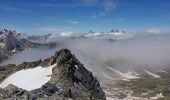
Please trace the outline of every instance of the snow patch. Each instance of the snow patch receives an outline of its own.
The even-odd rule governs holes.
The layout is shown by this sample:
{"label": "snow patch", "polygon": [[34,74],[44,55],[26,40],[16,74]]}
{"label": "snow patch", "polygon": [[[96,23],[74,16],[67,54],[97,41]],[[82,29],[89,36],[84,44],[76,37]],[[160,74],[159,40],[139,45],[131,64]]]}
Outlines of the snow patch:
{"label": "snow patch", "polygon": [[140,78],[139,76],[129,71],[127,73],[123,73],[117,70],[110,67],[108,67],[108,69],[116,73],[122,77],[125,78],[121,80],[129,81],[129,79],[133,79]]}
{"label": "snow patch", "polygon": [[76,69],[78,69],[78,65],[75,65]]}
{"label": "snow patch", "polygon": [[115,39],[120,38],[120,39],[124,37],[126,34],[127,36],[127,33],[119,31],[117,32],[96,32],[90,31],[90,32],[85,34],[84,37],[88,38],[99,39]]}
{"label": "snow patch", "polygon": [[160,98],[163,98],[164,97],[161,92],[159,95],[158,93],[155,97],[151,97],[151,99],[156,100]]}
{"label": "snow patch", "polygon": [[148,98],[136,97],[130,95],[132,94],[127,94],[127,97],[122,99],[117,99],[110,97],[106,97],[106,100],[156,100],[160,98],[161,98],[165,97],[162,95],[162,93],[158,94],[156,96]]}
{"label": "snow patch", "polygon": [[55,65],[52,65],[46,68],[44,68],[40,66],[39,66],[35,68],[29,69],[25,69],[18,71],[15,73],[11,75],[0,84],[0,87],[3,88],[7,87],[10,84],[12,84],[18,87],[19,88],[26,89],[24,90],[30,91],[36,89],[41,88],[41,86],[48,82],[50,80],[52,72],[53,67],[57,65],[58,64],[53,64]]}
{"label": "snow patch", "polygon": [[152,76],[156,78],[160,78],[161,77],[147,70],[145,70],[145,72]]}

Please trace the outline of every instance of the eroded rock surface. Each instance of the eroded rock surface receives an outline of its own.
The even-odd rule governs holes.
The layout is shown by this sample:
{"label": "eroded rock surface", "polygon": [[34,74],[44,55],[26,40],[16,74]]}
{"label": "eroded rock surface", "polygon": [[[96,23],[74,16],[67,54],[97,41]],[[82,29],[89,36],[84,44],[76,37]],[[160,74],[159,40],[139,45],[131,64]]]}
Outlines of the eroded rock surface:
{"label": "eroded rock surface", "polygon": [[[11,72],[11,74],[19,70],[24,69],[33,68],[40,65],[45,66],[53,65],[53,64],[57,63],[57,64],[52,70],[51,80],[39,89],[28,91],[21,89],[12,85],[10,85],[4,89],[0,89],[0,99],[5,100],[106,100],[105,94],[100,86],[100,85],[97,79],[93,76],[92,72],[88,71],[71,52],[67,49],[63,49],[57,52],[56,52],[54,56],[43,61],[39,60],[41,61],[26,63],[26,62],[17,66],[15,65],[11,65],[9,66],[13,66],[12,71],[9,71],[11,67],[7,66],[8,70],[3,66],[0,67],[0,68],[4,68],[3,72],[7,71]],[[4,78],[1,78],[1,83],[3,79]],[[9,74],[5,75],[9,77]]]}

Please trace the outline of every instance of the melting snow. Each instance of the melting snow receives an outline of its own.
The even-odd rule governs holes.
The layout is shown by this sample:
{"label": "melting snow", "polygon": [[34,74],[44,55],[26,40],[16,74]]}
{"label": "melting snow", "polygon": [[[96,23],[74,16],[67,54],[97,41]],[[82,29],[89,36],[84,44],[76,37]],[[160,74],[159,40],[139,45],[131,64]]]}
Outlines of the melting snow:
{"label": "melting snow", "polygon": [[134,71],[133,73],[131,72],[123,73],[110,67],[108,67],[108,69],[116,73],[125,79],[122,80],[129,81],[129,79],[133,79],[140,78],[140,77],[134,74],[133,75]]}
{"label": "melting snow", "polygon": [[168,73],[167,71],[161,70],[157,70],[157,72]]}
{"label": "melting snow", "polygon": [[161,77],[147,70],[145,70],[145,72],[152,76],[156,78],[160,78]]}
{"label": "melting snow", "polygon": [[156,96],[148,98],[136,97],[132,96],[129,94],[127,94],[127,97],[122,99],[116,99],[112,97],[106,97],[106,100],[156,100],[160,98],[161,98],[165,97],[162,95],[162,93],[158,94]]}
{"label": "melting snow", "polygon": [[39,88],[50,80],[51,77],[49,76],[52,74],[52,70],[55,65],[56,67],[56,64],[53,65],[46,68],[42,68],[41,66],[35,67],[37,68],[27,69],[26,70],[24,69],[19,71],[11,75],[0,84],[0,87],[3,88],[7,87],[10,84],[12,84],[18,87],[26,90],[29,91]]}

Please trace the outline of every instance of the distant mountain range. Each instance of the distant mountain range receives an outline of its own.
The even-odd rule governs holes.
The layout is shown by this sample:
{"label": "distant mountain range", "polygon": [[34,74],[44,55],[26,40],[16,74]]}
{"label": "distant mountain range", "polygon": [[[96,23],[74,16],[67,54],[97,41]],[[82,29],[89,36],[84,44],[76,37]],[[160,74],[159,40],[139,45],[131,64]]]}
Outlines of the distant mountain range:
{"label": "distant mountain range", "polygon": [[[1,29],[0,30],[0,62],[5,59],[6,59],[10,56],[18,52],[31,48],[48,47],[55,47],[57,43],[56,39],[57,37],[55,36],[53,37],[53,34],[37,35],[30,35],[19,32],[15,30]],[[109,31],[111,32],[98,32],[90,31],[86,33],[80,33],[77,35],[76,35],[72,32],[62,32],[59,34],[59,38],[70,38],[68,39],[81,38],[98,39],[103,39],[114,40],[118,39],[123,38],[123,36],[127,34],[125,31],[113,30]],[[53,39],[54,38],[55,41],[52,41]]]}
{"label": "distant mountain range", "polygon": [[116,37],[125,35],[127,33],[125,31],[113,30],[109,31],[111,32],[98,32],[90,31],[82,36],[86,37],[84,38],[115,38]]}
{"label": "distant mountain range", "polygon": [[57,44],[55,43],[45,43],[45,40],[51,35],[49,34],[43,36],[39,36],[31,35],[30,36],[26,34],[23,34],[14,30],[14,31],[9,30],[5,29],[0,29],[0,61],[2,61],[4,59],[8,58],[8,56],[13,55],[13,54],[26,49],[31,48],[48,47],[53,47]]}
{"label": "distant mountain range", "polygon": [[[20,32],[4,29],[0,29],[0,60],[3,61],[14,54],[18,53],[17,59],[21,62],[13,64],[6,63],[0,66],[0,99],[5,100],[12,100],[16,99],[23,100],[68,100],[105,100],[107,97],[107,100],[155,100],[170,100],[170,86],[169,81],[170,73],[168,59],[163,57],[163,60],[168,61],[160,65],[155,64],[162,56],[166,56],[169,49],[169,42],[170,34],[150,34],[146,33],[138,34],[131,34],[127,32],[118,30],[112,30],[109,32],[97,32],[91,31],[84,33],[62,32],[58,34],[32,35],[24,34]],[[34,58],[37,56],[44,55],[43,48],[52,48],[56,50],[55,54],[49,58],[49,56],[36,59],[29,62],[28,59],[24,61],[21,59],[30,55]],[[20,51],[25,51],[30,48],[36,48],[35,53],[30,53],[34,51],[29,51],[28,54],[21,58]],[[47,51],[51,53],[54,50],[48,49]],[[162,55],[157,58],[157,53]],[[165,53],[160,52],[162,49]],[[17,61],[13,58],[15,63]],[[70,52],[74,52],[74,55]],[[150,54],[154,52],[154,55]],[[78,59],[74,56],[78,56]],[[83,62],[83,65],[79,62]],[[64,48],[69,48],[70,50]]]}
{"label": "distant mountain range", "polygon": [[108,32],[97,32],[93,31],[85,32],[80,32],[76,33],[72,32],[63,32],[59,33],[59,37],[69,39],[81,38],[92,39],[98,39],[101,40],[99,39],[108,40],[114,41],[115,40],[127,39],[131,38],[132,33],[131,36],[128,32],[124,31],[116,30],[112,30]]}

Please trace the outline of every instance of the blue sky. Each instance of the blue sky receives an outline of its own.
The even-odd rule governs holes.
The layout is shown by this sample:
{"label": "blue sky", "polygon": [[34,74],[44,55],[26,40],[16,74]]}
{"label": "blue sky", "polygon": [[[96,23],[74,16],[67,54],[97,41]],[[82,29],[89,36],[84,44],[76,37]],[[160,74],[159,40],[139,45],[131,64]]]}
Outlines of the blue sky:
{"label": "blue sky", "polygon": [[27,33],[34,34],[57,33],[63,31],[83,32],[87,32],[91,30],[98,31],[109,31],[112,29],[118,29],[128,31],[143,31],[147,30],[160,31],[170,31],[170,0],[0,0],[0,27],[3,28],[15,29]]}

